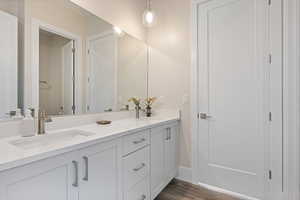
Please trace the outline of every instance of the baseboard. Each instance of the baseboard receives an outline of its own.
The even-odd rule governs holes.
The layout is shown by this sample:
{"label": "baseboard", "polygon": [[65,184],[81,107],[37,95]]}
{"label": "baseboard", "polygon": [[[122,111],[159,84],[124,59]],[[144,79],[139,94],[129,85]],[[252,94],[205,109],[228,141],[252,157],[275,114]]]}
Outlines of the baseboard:
{"label": "baseboard", "polygon": [[238,193],[227,190],[213,186],[202,183],[198,183],[199,185],[200,186],[209,190],[224,194],[226,194],[233,197],[243,200],[259,200],[259,199],[251,197]]}
{"label": "baseboard", "polygon": [[191,168],[183,167],[179,167],[177,179],[187,182],[192,183],[192,170]]}
{"label": "baseboard", "polygon": [[[230,196],[238,198],[242,200],[260,200],[258,199],[244,195],[234,192],[220,188],[213,186],[201,183],[198,183],[198,185],[209,190],[224,194],[226,194]],[[192,170],[191,168],[183,167],[179,167],[178,174],[179,175],[175,178],[186,182],[193,183],[192,180]]]}

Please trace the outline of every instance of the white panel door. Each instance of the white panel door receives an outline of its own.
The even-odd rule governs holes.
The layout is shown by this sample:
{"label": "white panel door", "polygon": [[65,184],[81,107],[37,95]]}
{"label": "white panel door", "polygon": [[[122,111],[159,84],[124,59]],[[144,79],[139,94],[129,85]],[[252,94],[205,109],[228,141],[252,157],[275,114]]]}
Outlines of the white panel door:
{"label": "white panel door", "polygon": [[0,173],[0,200],[78,200],[78,187],[73,185],[76,181],[76,163],[72,163],[76,157],[76,153],[67,154],[44,160],[40,161],[21,167]]}
{"label": "white panel door", "polygon": [[70,42],[66,44],[63,48],[63,95],[62,93],[63,99],[63,107],[64,115],[72,115],[75,110],[73,112],[74,98],[73,99],[74,87],[73,81],[74,73],[74,63],[73,47],[74,41],[70,41]]}
{"label": "white panel door", "polygon": [[117,75],[116,68],[117,62],[116,51],[116,39],[114,34],[108,34],[110,35],[100,36],[95,38],[89,41],[89,58],[90,78],[89,82],[90,96],[90,104],[89,106],[90,112],[95,113],[103,112],[111,109],[115,109],[116,99],[116,73]]}
{"label": "white panel door", "polygon": [[84,149],[80,153],[82,166],[81,164],[80,187],[79,200],[97,200],[101,199],[106,200],[119,200],[121,195],[120,190],[121,164],[121,146],[119,140],[100,144]]}
{"label": "white panel door", "polygon": [[260,0],[211,0],[199,5],[198,9],[199,87],[199,113],[203,113],[199,119],[199,151],[198,166],[199,182],[251,197],[264,198],[266,172],[265,167],[265,138],[268,133],[267,129],[268,123],[268,112],[266,107],[267,97],[267,73],[265,48],[267,31],[267,2]]}
{"label": "white panel door", "polygon": [[17,67],[18,62],[18,58],[17,54],[18,50],[18,40],[17,36],[18,32],[17,18],[16,17],[1,11],[0,12],[0,25],[1,29],[0,34],[0,78],[1,82],[0,87],[0,118],[7,117],[6,113],[16,110],[17,106],[17,99],[18,101],[17,92],[18,88],[17,87],[18,65]]}

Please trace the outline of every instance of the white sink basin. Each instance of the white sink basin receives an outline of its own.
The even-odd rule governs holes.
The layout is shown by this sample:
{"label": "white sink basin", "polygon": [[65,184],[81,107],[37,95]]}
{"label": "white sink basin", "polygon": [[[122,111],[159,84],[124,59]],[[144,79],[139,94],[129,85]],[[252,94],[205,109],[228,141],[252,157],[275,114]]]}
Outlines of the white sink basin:
{"label": "white sink basin", "polygon": [[67,141],[71,141],[78,138],[87,137],[94,135],[96,134],[94,133],[86,132],[78,130],[72,130],[68,131],[64,131],[51,134],[47,134],[42,136],[37,136],[30,138],[25,138],[12,141],[9,143],[19,148],[25,149],[25,150],[37,148],[46,147],[53,145],[58,145],[66,142]]}

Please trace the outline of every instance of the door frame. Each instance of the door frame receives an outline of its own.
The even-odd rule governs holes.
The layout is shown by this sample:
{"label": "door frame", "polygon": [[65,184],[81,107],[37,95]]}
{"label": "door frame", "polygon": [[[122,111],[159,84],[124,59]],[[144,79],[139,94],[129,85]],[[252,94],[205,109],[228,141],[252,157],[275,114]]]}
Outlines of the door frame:
{"label": "door frame", "polygon": [[[65,65],[65,55],[64,50],[66,47],[66,45],[64,45],[61,51],[62,59],[62,63],[61,63],[63,67],[62,68],[62,73],[63,81],[62,81],[64,84],[65,76],[65,69],[64,71]],[[75,88],[74,86],[76,85],[75,80],[72,80],[73,87],[72,90],[72,103],[74,106],[76,102],[75,99],[76,95]],[[65,97],[64,95],[65,89],[63,86],[62,91],[62,95],[63,97],[62,102],[63,110],[65,111],[66,106],[65,105]],[[75,69],[76,67],[76,63],[73,64],[72,74],[72,78],[75,74],[76,75]],[[70,40],[71,43],[72,41],[72,48],[76,47],[75,46],[75,42],[74,40]],[[72,57],[73,62],[75,62],[75,55],[73,52]],[[75,114],[73,109],[72,108],[73,115]],[[64,113],[63,113],[64,115],[66,114]],[[76,108],[75,111],[76,113]]]}
{"label": "door frame", "polygon": [[299,192],[300,188],[300,175],[299,171],[300,169],[299,165],[300,159],[299,160],[300,153],[299,149],[300,141],[299,133],[300,129],[300,116],[299,118],[300,112],[300,70],[299,71],[300,62],[300,4],[299,0],[282,0],[283,8],[283,44],[283,75],[284,79],[283,84],[283,121],[284,125],[283,129],[284,133],[283,137],[284,143],[284,164],[283,162],[284,170],[284,185],[285,191],[283,199],[294,200],[298,200],[300,196]]}
{"label": "door frame", "polygon": [[[65,30],[37,19],[32,18],[31,31],[31,49],[30,54],[32,61],[31,60],[32,66],[32,74],[31,85],[30,85],[32,93],[32,100],[31,104],[37,113],[39,109],[39,30],[44,30],[48,32],[56,34],[74,41],[75,53],[75,82],[77,83],[81,83],[82,59],[82,41],[81,37]],[[82,114],[82,102],[81,98],[83,94],[82,90],[82,86],[79,84],[74,84],[75,96],[75,114]]]}
{"label": "door frame", "polygon": [[[299,70],[300,42],[299,38],[300,30],[300,16],[299,12],[300,8],[300,3],[296,0],[276,0],[278,5],[282,5],[283,19],[283,29],[281,39],[283,38],[283,58],[282,67],[283,77],[282,96],[283,113],[282,120],[284,125],[282,129],[283,130],[282,141],[283,146],[282,150],[283,160],[282,166],[283,178],[282,177],[283,183],[282,185],[284,190],[281,199],[298,200],[299,198],[299,138],[299,122],[300,100],[299,96],[300,92]],[[190,112],[191,116],[192,152],[192,182],[199,185],[198,180],[198,151],[199,147],[198,134],[199,127],[198,126],[198,87],[199,83],[198,70],[198,32],[197,28],[198,24],[198,5],[209,0],[191,0],[191,6],[192,10],[191,19],[191,80],[190,84],[191,94]],[[277,180],[270,183],[269,187],[274,188],[279,184],[281,185],[282,181]],[[209,189],[216,190],[227,193],[231,195],[238,195],[217,188],[208,186]],[[269,8],[275,12],[279,8],[274,5]],[[275,155],[276,151],[269,153]],[[269,181],[266,177],[266,185]]]}
{"label": "door frame", "polygon": [[86,92],[87,90],[86,100],[85,111],[90,114],[90,110],[88,110],[88,106],[90,106],[91,95],[90,82],[90,72],[91,74],[89,53],[90,47],[90,42],[98,38],[102,38],[110,36],[112,36],[114,37],[115,55],[114,54],[115,58],[115,88],[114,95],[115,97],[113,109],[115,110],[117,109],[118,101],[118,40],[118,35],[117,37],[113,30],[109,31],[106,31],[99,34],[94,35],[87,37],[86,42],[86,58],[87,74],[86,81],[87,79]]}

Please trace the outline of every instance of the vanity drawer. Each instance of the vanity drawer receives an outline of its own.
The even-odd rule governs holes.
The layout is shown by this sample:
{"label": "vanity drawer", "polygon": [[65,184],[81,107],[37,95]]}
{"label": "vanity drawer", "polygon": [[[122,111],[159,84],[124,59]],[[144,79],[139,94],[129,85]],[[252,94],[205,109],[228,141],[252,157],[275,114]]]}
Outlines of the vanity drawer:
{"label": "vanity drawer", "polygon": [[148,130],[144,131],[143,131],[133,134],[134,135],[125,136],[123,139],[123,155],[127,155],[147,145],[149,145],[150,135],[150,131]]}
{"label": "vanity drawer", "polygon": [[149,182],[150,182],[148,177],[144,178],[146,179],[141,180],[143,181],[137,183],[133,188],[125,193],[125,200],[150,200],[150,186]]}
{"label": "vanity drawer", "polygon": [[140,181],[146,177],[149,176],[150,172],[150,160],[149,162],[150,156],[150,148],[149,146],[147,147],[142,149],[138,151],[123,158],[123,183],[125,191],[127,191]]}

